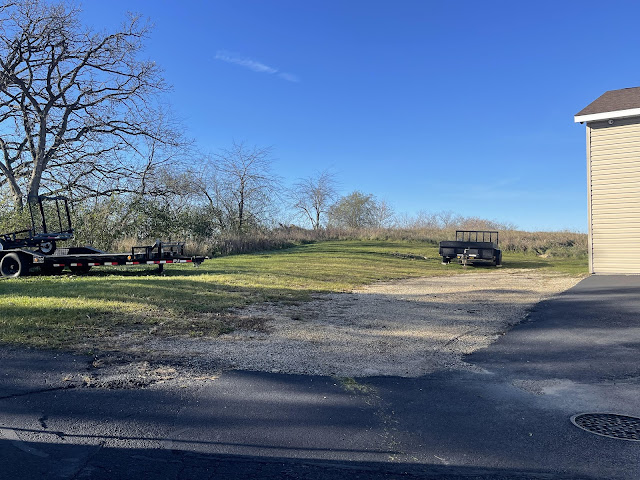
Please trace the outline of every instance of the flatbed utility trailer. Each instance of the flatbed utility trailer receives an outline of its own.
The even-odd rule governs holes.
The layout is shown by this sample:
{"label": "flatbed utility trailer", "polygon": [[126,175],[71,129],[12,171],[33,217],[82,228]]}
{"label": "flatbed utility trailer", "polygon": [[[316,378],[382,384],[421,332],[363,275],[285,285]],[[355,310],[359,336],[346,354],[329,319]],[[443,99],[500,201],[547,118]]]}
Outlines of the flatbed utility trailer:
{"label": "flatbed utility trailer", "polygon": [[67,199],[63,197],[50,197],[40,196],[28,202],[31,224],[31,228],[0,234],[0,277],[13,278],[28,275],[32,269],[37,268],[43,274],[53,275],[61,273],[66,267],[73,273],[82,274],[87,273],[93,266],[113,266],[158,265],[158,272],[162,273],[165,264],[180,263],[193,263],[196,267],[208,257],[201,256],[185,256],[185,242],[166,242],[156,241],[154,245],[132,247],[131,251],[126,253],[108,253],[90,246],[58,248],[56,242],[72,239],[73,235]]}
{"label": "flatbed utility trailer", "polygon": [[499,233],[498,231],[456,230],[456,234],[455,241],[444,241],[440,242],[439,251],[443,264],[449,264],[454,258],[463,265],[487,263],[498,267],[502,266],[502,252],[498,247]]}
{"label": "flatbed utility trailer", "polygon": [[91,247],[80,247],[58,248],[52,255],[46,255],[39,251],[24,248],[16,249],[0,250],[0,276],[13,278],[28,275],[32,267],[39,267],[41,273],[51,275],[60,274],[67,267],[72,273],[85,274],[94,266],[123,266],[146,265],[158,265],[159,273],[163,273],[164,264],[187,263],[193,263],[196,267],[208,257],[200,256],[184,256],[184,242],[170,243],[165,243],[158,241],[153,245],[134,247],[127,253],[107,253]]}

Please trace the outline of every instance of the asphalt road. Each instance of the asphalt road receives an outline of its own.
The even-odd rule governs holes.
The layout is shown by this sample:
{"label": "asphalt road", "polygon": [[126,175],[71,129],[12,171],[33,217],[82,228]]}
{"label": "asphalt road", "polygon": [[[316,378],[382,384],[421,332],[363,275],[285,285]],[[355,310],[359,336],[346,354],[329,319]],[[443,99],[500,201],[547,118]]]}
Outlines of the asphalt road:
{"label": "asphalt road", "polygon": [[640,478],[640,443],[595,435],[573,426],[569,417],[582,412],[608,412],[640,417],[640,276],[593,276],[556,298],[537,305],[526,320],[489,347],[466,358],[476,371],[444,371],[418,378],[376,377],[351,380],[248,372],[225,372],[217,378],[179,378],[141,388],[90,388],[68,380],[87,373],[92,358],[0,347],[0,478],[125,479],[165,478],[320,479],[356,478],[369,479],[631,479]]}

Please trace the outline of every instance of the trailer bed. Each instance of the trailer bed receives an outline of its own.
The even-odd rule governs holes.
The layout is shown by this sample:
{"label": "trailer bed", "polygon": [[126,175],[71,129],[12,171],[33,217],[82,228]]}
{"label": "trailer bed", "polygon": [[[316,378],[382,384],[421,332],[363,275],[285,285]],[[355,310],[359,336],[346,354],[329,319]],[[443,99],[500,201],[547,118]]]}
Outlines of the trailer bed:
{"label": "trailer bed", "polygon": [[161,274],[165,264],[192,263],[197,266],[208,258],[204,256],[184,256],[184,243],[166,243],[158,242],[151,246],[133,247],[131,252],[125,253],[109,253],[90,247],[80,247],[58,248],[52,255],[46,255],[39,251],[24,249],[16,249],[0,250],[0,274],[4,277],[17,277],[27,275],[33,267],[38,267],[43,274],[59,274],[67,267],[74,273],[87,273],[93,266],[117,266],[158,265]]}

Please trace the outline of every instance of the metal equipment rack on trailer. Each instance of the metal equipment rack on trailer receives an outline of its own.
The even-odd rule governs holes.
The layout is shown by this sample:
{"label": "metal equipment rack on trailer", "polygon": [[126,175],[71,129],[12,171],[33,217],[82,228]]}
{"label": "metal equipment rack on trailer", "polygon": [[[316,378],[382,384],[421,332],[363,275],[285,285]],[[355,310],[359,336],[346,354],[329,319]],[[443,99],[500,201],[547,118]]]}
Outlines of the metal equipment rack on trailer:
{"label": "metal equipment rack on trailer", "polygon": [[497,231],[456,230],[456,234],[455,241],[444,241],[440,242],[439,251],[443,264],[449,264],[453,258],[463,265],[479,263],[488,263],[498,267],[502,266],[502,251],[498,248],[499,234]]}
{"label": "metal equipment rack on trailer", "polygon": [[72,239],[73,235],[67,199],[63,197],[51,197],[39,196],[29,202],[31,228],[8,233],[0,234],[0,276],[12,278],[28,275],[33,267],[39,267],[40,273],[52,275],[59,274],[67,267],[74,273],[81,274],[87,273],[93,266],[115,266],[158,265],[158,272],[162,273],[165,264],[184,263],[192,263],[197,266],[208,258],[203,256],[185,256],[185,242],[165,242],[157,241],[152,246],[134,246],[129,253],[108,253],[90,246],[58,248],[56,242]]}

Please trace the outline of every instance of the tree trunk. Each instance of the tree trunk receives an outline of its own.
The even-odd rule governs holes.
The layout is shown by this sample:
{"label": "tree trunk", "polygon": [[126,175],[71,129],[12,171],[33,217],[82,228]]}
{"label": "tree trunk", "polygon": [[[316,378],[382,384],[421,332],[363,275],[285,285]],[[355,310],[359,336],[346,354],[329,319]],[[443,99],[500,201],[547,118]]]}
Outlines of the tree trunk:
{"label": "tree trunk", "polygon": [[238,207],[238,229],[239,233],[242,233],[243,223],[244,200],[244,193],[242,190],[240,193],[240,201]]}
{"label": "tree trunk", "polygon": [[14,206],[18,209],[22,209],[24,205],[23,194],[19,186],[16,182],[14,178],[9,178],[9,182],[12,198],[13,196]]}
{"label": "tree trunk", "polygon": [[29,185],[27,197],[27,201],[31,202],[32,199],[37,198],[39,194],[39,190],[41,182],[42,174],[42,169],[41,164],[39,161],[38,164],[33,170]]}

